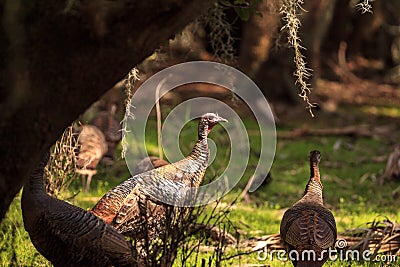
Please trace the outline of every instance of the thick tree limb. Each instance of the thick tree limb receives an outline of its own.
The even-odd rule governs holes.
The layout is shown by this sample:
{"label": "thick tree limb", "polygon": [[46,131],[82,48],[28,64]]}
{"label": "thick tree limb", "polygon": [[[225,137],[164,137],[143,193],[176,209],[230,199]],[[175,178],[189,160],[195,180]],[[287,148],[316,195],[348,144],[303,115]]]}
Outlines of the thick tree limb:
{"label": "thick tree limb", "polygon": [[153,52],[159,45],[181,29],[202,12],[206,11],[213,1],[207,0],[123,1],[110,1],[106,0],[96,1],[41,1],[1,0],[0,7],[3,17],[0,32],[0,51],[2,60],[0,62],[1,87],[0,144],[2,150],[0,161],[0,219],[4,217],[5,213],[13,198],[23,185],[35,163],[74,119],[117,82],[132,68]]}

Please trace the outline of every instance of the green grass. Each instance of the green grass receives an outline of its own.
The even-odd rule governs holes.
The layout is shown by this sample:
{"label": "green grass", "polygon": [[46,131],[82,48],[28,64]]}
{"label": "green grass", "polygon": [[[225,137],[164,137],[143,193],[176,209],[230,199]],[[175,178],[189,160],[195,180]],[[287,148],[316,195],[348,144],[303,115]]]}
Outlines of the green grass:
{"label": "green grass", "polygon": [[[386,216],[396,222],[400,219],[399,209],[400,199],[399,194],[392,194],[393,190],[399,186],[399,182],[391,181],[379,186],[377,179],[383,172],[386,162],[381,160],[376,160],[378,156],[387,156],[393,148],[393,143],[390,139],[376,138],[328,137],[312,137],[292,139],[278,139],[276,154],[271,171],[272,178],[271,182],[261,187],[255,192],[250,194],[251,203],[240,201],[234,204],[228,218],[239,232],[241,238],[278,233],[280,221],[284,211],[301,197],[309,177],[308,155],[310,150],[317,149],[321,151],[322,159],[320,166],[324,188],[325,203],[333,212],[337,221],[338,231],[342,232],[346,229],[363,226],[380,216]],[[1,266],[49,266],[48,262],[34,249],[23,227],[20,205],[20,196],[16,197],[0,227],[0,256]],[[118,159],[112,168],[100,167],[98,173],[93,179],[90,193],[86,195],[79,193],[71,203],[86,209],[91,207],[106,192],[130,176],[124,160]],[[249,132],[251,149],[249,165],[242,179],[232,192],[225,196],[222,201],[228,204],[235,199],[247,182],[258,160],[260,142],[256,123],[250,119],[246,119],[245,124]],[[226,131],[217,126],[209,136],[217,145],[217,156],[205,175],[209,181],[222,172],[228,162],[230,151]],[[291,264],[275,260],[261,260],[254,254],[233,258],[224,262],[224,266],[240,266],[246,264],[264,264],[272,266],[291,266]],[[180,145],[183,154],[189,153],[197,137],[197,122],[191,122],[183,127],[180,137]],[[155,119],[149,122],[146,140],[147,147],[151,154],[157,154],[157,138],[155,128]],[[326,266],[373,266],[375,264],[352,262],[329,262]],[[200,265],[203,258],[208,262],[213,253],[201,253],[197,259],[191,258],[187,266]],[[67,195],[70,196],[79,191],[81,183],[79,179],[73,182]],[[284,124],[278,131],[287,131],[292,128]],[[233,255],[237,251],[227,251],[224,256]],[[205,211],[210,213],[213,203]]]}
{"label": "green grass", "polygon": [[0,266],[51,266],[51,264],[42,256],[38,253],[30,241],[28,233],[24,230],[20,204],[21,194],[19,194],[12,203],[4,219],[0,225]]}

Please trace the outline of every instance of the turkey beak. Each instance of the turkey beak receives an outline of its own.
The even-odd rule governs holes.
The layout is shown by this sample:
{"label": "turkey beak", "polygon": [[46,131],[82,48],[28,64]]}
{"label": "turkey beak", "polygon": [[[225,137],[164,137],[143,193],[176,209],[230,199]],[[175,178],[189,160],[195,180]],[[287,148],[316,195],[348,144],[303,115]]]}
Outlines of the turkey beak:
{"label": "turkey beak", "polygon": [[215,124],[221,122],[227,122],[229,121],[219,116],[217,116],[213,121]]}

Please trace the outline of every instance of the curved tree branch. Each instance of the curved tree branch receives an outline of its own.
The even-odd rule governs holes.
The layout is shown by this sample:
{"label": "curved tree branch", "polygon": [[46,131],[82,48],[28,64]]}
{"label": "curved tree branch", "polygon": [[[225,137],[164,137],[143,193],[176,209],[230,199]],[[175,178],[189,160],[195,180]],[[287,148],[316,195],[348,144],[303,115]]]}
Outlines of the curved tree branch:
{"label": "curved tree branch", "polygon": [[132,1],[134,0],[114,1],[105,0],[97,1],[82,0],[78,1],[44,1],[0,0],[0,11],[2,15],[2,26],[0,30],[0,51],[2,58],[0,65],[1,82],[0,87],[0,146],[2,150],[0,161],[0,219],[3,218],[12,200],[21,188],[33,167],[42,155],[57,139],[71,122],[134,67],[153,52],[163,42],[167,40],[202,12],[206,11],[213,1],[196,0]]}

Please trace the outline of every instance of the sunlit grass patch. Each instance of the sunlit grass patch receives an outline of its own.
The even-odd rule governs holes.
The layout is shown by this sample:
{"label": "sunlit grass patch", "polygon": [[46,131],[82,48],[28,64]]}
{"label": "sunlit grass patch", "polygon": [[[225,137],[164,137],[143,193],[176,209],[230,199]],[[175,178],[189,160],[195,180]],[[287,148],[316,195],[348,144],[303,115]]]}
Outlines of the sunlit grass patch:
{"label": "sunlit grass patch", "polygon": [[[226,220],[220,226],[227,227],[227,231],[240,241],[250,237],[274,234],[279,232],[280,221],[285,210],[302,197],[309,175],[309,166],[308,157],[310,150],[319,149],[322,155],[320,166],[324,191],[325,204],[332,210],[336,219],[339,233],[351,228],[359,227],[385,215],[394,222],[400,219],[399,206],[400,196],[393,191],[400,185],[395,180],[379,185],[378,178],[383,172],[386,162],[386,158],[393,146],[392,141],[381,138],[322,136],[312,136],[289,139],[278,139],[276,154],[271,171],[272,180],[262,186],[255,192],[249,194],[250,202],[240,199],[233,204]],[[37,252],[30,241],[27,233],[24,229],[20,207],[20,197],[16,197],[0,227],[0,258],[2,266],[51,266],[48,262]],[[70,185],[68,195],[77,195],[70,200],[73,204],[86,209],[93,207],[100,197],[113,187],[131,176],[124,160],[119,157],[121,145],[116,154],[116,161],[112,167],[99,165],[98,173],[93,177],[91,189],[88,194],[78,193],[81,189],[81,180],[77,177]],[[249,165],[236,188],[222,199],[221,208],[226,208],[239,196],[253,173],[258,160],[260,142],[257,123],[251,119],[244,119],[250,139],[250,154]],[[216,127],[209,137],[218,145],[215,159],[206,174],[206,181],[213,179],[223,171],[229,159],[230,151],[230,144],[223,127]],[[224,251],[222,257],[230,258],[222,262],[222,266],[245,266],[245,264],[263,264],[273,266],[293,266],[288,262],[281,262],[276,259],[259,260],[256,253],[234,257],[239,251],[232,249]],[[183,127],[179,137],[179,142],[183,155],[187,155],[191,150],[197,138],[197,121],[192,121]],[[206,264],[215,260],[214,246],[205,242],[206,249],[202,248],[197,256],[190,257],[186,266]],[[146,146],[152,155],[157,155],[157,134],[155,130],[156,120],[149,121],[146,142]],[[326,266],[371,266],[367,263],[327,262]],[[212,212],[212,203],[199,216],[199,221]],[[291,131],[290,127],[280,127],[278,131]],[[179,256],[174,266],[182,266]],[[208,249],[213,251],[204,252]]]}

